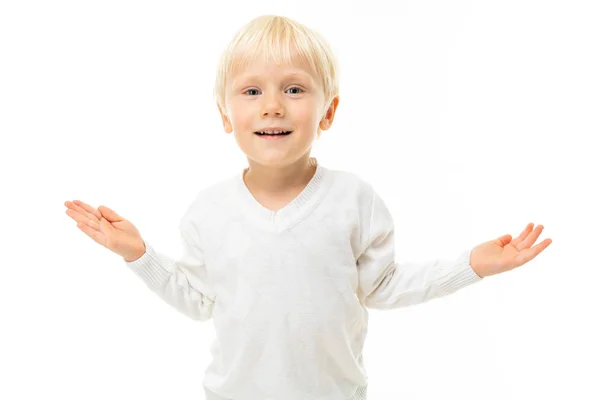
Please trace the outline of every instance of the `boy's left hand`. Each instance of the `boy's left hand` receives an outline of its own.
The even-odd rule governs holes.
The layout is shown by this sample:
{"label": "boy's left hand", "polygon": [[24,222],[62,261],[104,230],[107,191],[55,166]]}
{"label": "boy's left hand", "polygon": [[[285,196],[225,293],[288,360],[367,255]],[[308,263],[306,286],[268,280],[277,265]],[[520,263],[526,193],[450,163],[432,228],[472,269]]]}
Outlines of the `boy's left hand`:
{"label": "boy's left hand", "polygon": [[534,258],[553,242],[550,238],[545,239],[535,246],[531,248],[543,230],[543,225],[539,225],[533,228],[534,224],[530,222],[521,234],[513,240],[510,234],[504,235],[494,240],[482,243],[474,248],[470,255],[470,264],[475,273],[481,277],[489,276],[511,270],[528,262]]}

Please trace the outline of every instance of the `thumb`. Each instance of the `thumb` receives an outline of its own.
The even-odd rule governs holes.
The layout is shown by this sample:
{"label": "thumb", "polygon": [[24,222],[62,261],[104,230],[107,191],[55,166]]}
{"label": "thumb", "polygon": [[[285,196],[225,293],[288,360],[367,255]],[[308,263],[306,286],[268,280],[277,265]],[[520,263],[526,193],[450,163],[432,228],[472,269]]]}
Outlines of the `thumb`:
{"label": "thumb", "polygon": [[498,238],[498,239],[501,243],[502,247],[506,246],[508,244],[512,241],[512,237],[510,234],[506,234]]}
{"label": "thumb", "polygon": [[117,222],[122,220],[123,218],[114,211],[111,209],[105,206],[100,206],[99,205],[98,210],[102,215],[107,220],[111,222]]}

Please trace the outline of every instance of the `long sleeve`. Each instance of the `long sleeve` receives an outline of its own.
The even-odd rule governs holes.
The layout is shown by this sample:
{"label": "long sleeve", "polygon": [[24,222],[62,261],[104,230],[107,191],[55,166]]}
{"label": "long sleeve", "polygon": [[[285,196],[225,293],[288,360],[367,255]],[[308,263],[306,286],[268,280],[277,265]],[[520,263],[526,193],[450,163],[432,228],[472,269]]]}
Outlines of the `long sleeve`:
{"label": "long sleeve", "polygon": [[435,298],[450,294],[460,289],[483,279],[474,272],[470,265],[470,250],[463,251],[455,260],[432,260],[428,262],[418,263],[410,262],[398,263],[395,259],[395,249],[394,224],[392,216],[380,196],[373,189],[370,223],[368,229],[367,241],[363,246],[364,250],[357,259],[359,282],[358,295],[359,299],[366,307],[376,309],[392,309],[422,303]]}
{"label": "long sleeve", "polygon": [[180,225],[181,238],[183,243],[184,253],[181,259],[177,261],[157,252],[145,239],[146,251],[139,259],[131,262],[124,261],[128,267],[141,277],[148,287],[165,301],[187,316],[195,320],[206,321],[212,317],[214,298],[210,295],[206,267],[202,251],[189,237],[190,233],[189,229],[185,229],[184,225]]}

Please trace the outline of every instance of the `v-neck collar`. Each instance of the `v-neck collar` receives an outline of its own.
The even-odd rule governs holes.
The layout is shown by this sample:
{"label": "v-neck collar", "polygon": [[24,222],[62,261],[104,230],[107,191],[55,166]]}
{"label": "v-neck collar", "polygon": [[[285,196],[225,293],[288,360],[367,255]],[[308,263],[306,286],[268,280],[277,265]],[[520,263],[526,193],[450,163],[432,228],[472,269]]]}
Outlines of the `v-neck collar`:
{"label": "v-neck collar", "polygon": [[244,175],[248,168],[244,168],[239,174],[237,178],[237,184],[244,209],[244,214],[265,229],[277,233],[281,232],[302,218],[316,206],[323,196],[326,190],[329,185],[327,181],[329,171],[319,163],[316,158],[312,157],[308,160],[311,166],[316,166],[316,170],[309,182],[299,194],[291,201],[277,211],[270,210],[261,204],[252,194],[244,182]]}

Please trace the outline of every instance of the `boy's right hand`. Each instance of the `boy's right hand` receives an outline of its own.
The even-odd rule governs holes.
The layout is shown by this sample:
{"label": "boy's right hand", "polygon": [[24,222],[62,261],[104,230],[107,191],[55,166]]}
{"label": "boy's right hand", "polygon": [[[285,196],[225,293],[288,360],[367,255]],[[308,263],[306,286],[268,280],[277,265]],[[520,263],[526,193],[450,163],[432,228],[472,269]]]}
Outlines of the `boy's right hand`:
{"label": "boy's right hand", "polygon": [[96,209],[85,203],[75,199],[73,202],[67,201],[63,204],[68,208],[65,213],[77,222],[77,227],[95,241],[105,247],[124,258],[128,262],[134,261],[141,257],[146,251],[146,246],[138,230],[132,223],[125,219],[109,208],[104,206],[100,206]]}

